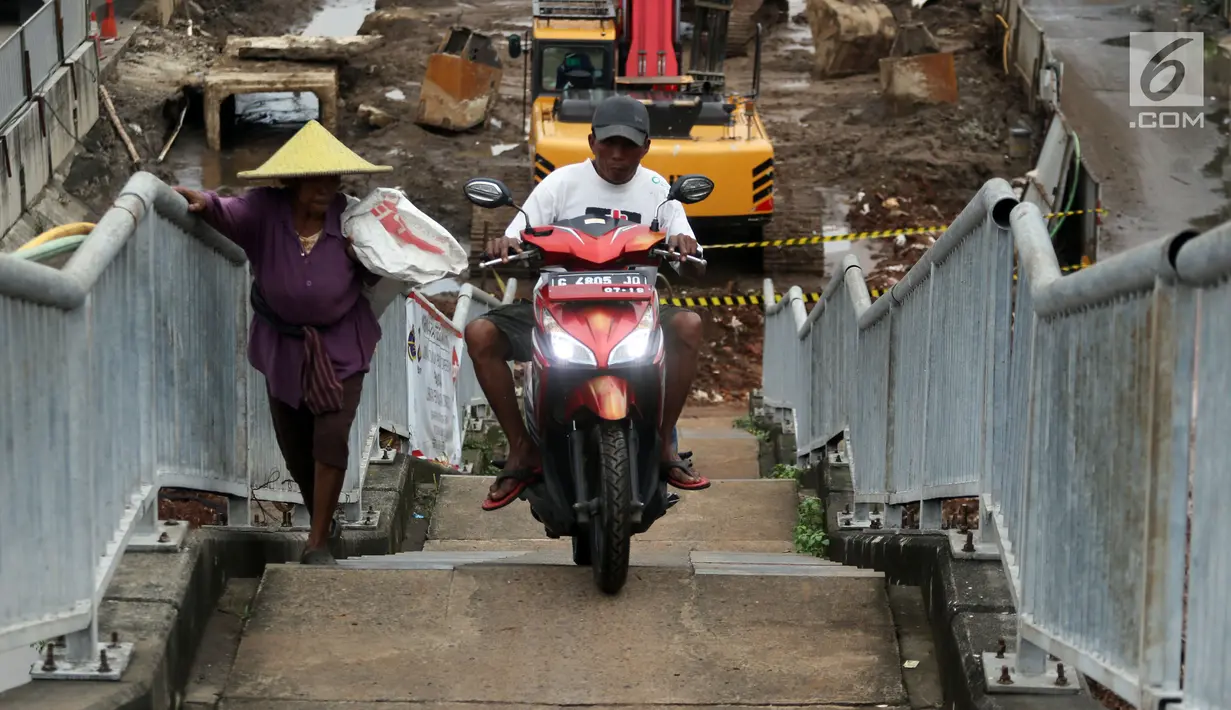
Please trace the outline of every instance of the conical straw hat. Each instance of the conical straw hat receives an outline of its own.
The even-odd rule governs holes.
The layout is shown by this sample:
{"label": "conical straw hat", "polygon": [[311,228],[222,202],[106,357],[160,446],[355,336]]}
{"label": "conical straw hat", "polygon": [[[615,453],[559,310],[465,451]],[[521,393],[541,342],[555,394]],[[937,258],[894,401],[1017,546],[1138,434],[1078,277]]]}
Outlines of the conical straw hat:
{"label": "conical straw hat", "polygon": [[334,175],[382,173],[391,171],[392,167],[372,164],[349,149],[317,121],[311,120],[257,169],[239,172],[237,177],[257,180]]}

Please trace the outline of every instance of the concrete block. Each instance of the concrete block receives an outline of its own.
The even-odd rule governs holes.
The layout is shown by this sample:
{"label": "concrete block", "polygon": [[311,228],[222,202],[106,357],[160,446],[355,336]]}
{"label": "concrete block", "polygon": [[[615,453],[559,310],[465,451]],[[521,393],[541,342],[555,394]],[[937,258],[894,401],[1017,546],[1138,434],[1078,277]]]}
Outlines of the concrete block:
{"label": "concrete block", "polygon": [[312,92],[318,97],[320,108],[319,122],[332,133],[337,132],[338,92],[338,72],[336,68],[286,62],[258,62],[238,62],[211,68],[204,77],[204,103],[207,143],[211,150],[221,150],[221,107],[224,100],[232,95],[267,92]]}
{"label": "concrete block", "polygon": [[38,106],[31,103],[21,110],[12,123],[15,127],[15,144],[20,155],[22,192],[22,209],[29,207],[35,200],[50,177],[50,146]]}
{"label": "concrete block", "polygon": [[[18,148],[16,123],[9,123],[0,133],[0,234],[6,233],[19,219],[23,211],[20,173],[20,152]],[[2,251],[12,251],[6,248]]]}
{"label": "concrete block", "polygon": [[72,74],[69,68],[62,66],[55,71],[35,96],[35,101],[38,105],[41,119],[48,143],[51,169],[56,170],[70,157],[76,144],[77,125],[74,115],[74,97],[72,83]]}

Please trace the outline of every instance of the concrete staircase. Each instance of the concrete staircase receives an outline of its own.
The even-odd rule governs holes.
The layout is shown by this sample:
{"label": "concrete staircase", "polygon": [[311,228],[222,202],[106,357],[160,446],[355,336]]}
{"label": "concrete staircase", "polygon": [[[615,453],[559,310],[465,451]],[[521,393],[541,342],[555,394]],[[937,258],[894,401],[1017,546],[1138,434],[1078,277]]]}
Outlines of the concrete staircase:
{"label": "concrete staircase", "polygon": [[476,704],[502,708],[603,707],[749,707],[888,708],[908,706],[897,639],[882,575],[790,552],[798,497],[792,480],[719,480],[707,491],[688,493],[647,534],[633,538],[630,578],[620,595],[606,597],[593,586],[590,570],[572,565],[569,540],[548,540],[522,501],[494,514],[478,509],[491,478],[452,475],[443,479],[424,551],[344,560],[337,569],[280,565],[267,568],[248,620],[221,703],[223,708],[360,708],[417,707],[457,710]]}

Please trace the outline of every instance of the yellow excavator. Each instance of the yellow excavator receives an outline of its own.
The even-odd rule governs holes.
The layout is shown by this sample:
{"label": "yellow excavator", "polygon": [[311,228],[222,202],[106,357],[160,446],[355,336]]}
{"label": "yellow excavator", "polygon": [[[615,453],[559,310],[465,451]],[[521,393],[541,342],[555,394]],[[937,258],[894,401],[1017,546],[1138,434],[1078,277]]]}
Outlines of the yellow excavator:
{"label": "yellow excavator", "polygon": [[589,159],[590,122],[597,104],[613,93],[629,94],[646,105],[650,115],[652,148],[642,163],[672,181],[682,174],[703,173],[716,184],[710,198],[685,209],[704,244],[757,239],[774,214],[774,151],[755,106],[760,76],[760,30],[755,31],[755,53],[751,91],[744,95],[729,90],[723,68],[728,42],[728,25],[735,0],[692,0],[691,34],[686,53],[682,38],[679,0],[533,0],[533,26],[526,47],[518,36],[509,36],[509,52],[514,58],[528,52],[529,142],[535,184],[559,166]]}

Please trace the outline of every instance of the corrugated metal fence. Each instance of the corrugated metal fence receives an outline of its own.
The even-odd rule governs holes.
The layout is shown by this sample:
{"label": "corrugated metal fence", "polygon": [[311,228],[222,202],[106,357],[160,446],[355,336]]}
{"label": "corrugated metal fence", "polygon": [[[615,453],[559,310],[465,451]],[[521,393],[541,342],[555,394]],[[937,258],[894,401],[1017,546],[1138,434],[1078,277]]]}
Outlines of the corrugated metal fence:
{"label": "corrugated metal fence", "polygon": [[[1231,578],[1231,548],[1220,541],[1220,515],[1231,502],[1227,471],[1231,381],[1231,227],[1160,240],[1063,278],[1037,205],[1019,203],[1006,182],[991,180],[938,242],[888,293],[871,305],[858,260],[850,256],[810,314],[793,288],[786,300],[767,308],[763,396],[770,409],[795,411],[800,458],[806,461],[846,435],[858,502],[888,504],[887,527],[900,525],[902,503],[920,502],[920,527],[940,529],[940,499],[978,494],[995,524],[982,533],[998,542],[1019,609],[1018,671],[1042,670],[1049,652],[1144,709],[1181,694],[1181,658],[1186,659],[1184,708],[1231,708],[1231,685],[1226,676],[1231,620],[1221,596]],[[1188,577],[1188,620],[1184,621],[1184,586]],[[1191,501],[1191,562],[1186,564]]]}

